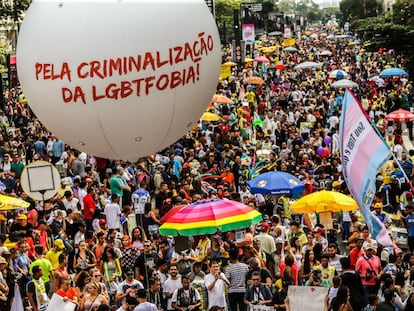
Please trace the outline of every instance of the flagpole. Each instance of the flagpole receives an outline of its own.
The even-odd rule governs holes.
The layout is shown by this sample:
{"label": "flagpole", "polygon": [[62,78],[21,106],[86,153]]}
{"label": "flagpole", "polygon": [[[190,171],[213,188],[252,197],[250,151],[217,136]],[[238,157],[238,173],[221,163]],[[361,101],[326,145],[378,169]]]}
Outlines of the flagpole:
{"label": "flagpole", "polygon": [[384,143],[391,151],[392,157],[394,162],[396,162],[405,179],[409,185],[410,188],[412,193],[414,194],[414,187],[411,181],[408,177],[405,172],[402,168],[400,162],[396,158],[394,152],[393,152],[388,144],[382,134],[378,129],[376,125],[377,124],[374,124],[369,116],[363,108],[361,104],[354,94],[350,91],[350,94],[353,96],[363,112],[367,119],[370,123],[373,128]]}

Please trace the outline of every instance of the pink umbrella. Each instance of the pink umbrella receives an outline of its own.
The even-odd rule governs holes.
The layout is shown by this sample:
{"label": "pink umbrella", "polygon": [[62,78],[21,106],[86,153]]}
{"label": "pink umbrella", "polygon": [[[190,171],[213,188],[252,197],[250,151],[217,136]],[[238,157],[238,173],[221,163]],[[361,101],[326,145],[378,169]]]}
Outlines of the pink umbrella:
{"label": "pink umbrella", "polygon": [[259,62],[269,62],[271,61],[267,58],[263,56],[259,56],[259,57],[254,58],[254,61]]}
{"label": "pink umbrella", "polygon": [[397,110],[392,112],[385,117],[386,120],[389,121],[398,122],[409,121],[413,121],[414,119],[414,114],[409,111],[403,109],[399,109]]}

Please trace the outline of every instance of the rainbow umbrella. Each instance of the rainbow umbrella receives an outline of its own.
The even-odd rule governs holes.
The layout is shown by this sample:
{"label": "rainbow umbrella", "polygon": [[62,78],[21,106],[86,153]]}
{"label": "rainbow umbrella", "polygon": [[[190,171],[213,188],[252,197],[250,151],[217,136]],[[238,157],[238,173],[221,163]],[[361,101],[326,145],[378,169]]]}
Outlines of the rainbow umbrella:
{"label": "rainbow umbrella", "polygon": [[167,235],[178,236],[176,235],[187,236],[209,234],[214,234],[219,230],[223,232],[245,228],[258,223],[262,220],[262,215],[258,212],[250,207],[241,203],[224,199],[215,199],[211,200],[204,200],[198,201],[186,206],[182,206],[169,215],[169,217],[164,217],[164,222],[159,229],[160,234],[165,236]]}

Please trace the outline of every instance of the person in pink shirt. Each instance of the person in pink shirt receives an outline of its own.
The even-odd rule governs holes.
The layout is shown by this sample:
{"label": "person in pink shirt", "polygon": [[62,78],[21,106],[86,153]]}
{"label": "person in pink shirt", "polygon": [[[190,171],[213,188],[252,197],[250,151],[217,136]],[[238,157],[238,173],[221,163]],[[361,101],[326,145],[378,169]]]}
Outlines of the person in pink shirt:
{"label": "person in pink shirt", "polygon": [[371,294],[376,295],[378,290],[377,284],[377,280],[381,273],[381,262],[379,257],[375,255],[376,249],[371,243],[367,243],[364,248],[365,254],[358,259],[356,263],[355,270],[361,277],[362,283],[364,290],[364,294],[366,298]]}

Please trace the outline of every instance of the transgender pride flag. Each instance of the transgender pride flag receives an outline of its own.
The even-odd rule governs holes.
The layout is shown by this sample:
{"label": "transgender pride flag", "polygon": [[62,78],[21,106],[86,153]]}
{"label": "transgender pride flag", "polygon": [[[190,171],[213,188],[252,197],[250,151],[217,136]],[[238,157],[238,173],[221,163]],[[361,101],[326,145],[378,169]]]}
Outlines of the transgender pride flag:
{"label": "transgender pride flag", "polygon": [[389,147],[382,139],[371,125],[365,113],[362,109],[358,101],[350,91],[346,90],[345,96],[343,101],[339,132],[340,140],[340,151],[344,177],[350,191],[352,195],[357,202],[373,237],[375,239],[385,247],[393,244],[384,225],[376,216],[372,215],[370,208],[376,190],[375,186],[376,174],[383,165],[389,158],[391,154]]}

